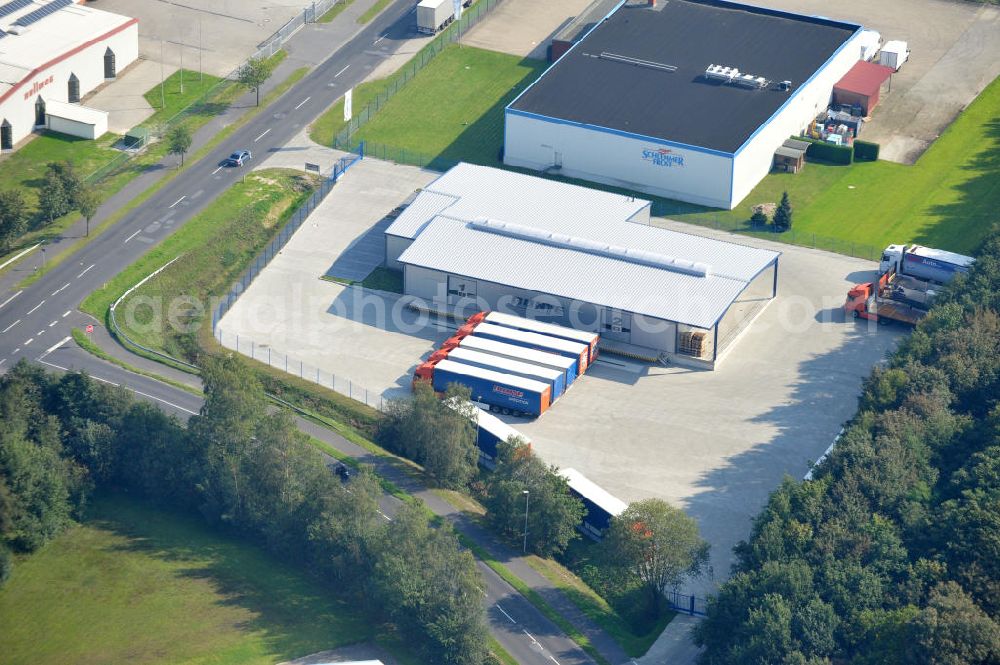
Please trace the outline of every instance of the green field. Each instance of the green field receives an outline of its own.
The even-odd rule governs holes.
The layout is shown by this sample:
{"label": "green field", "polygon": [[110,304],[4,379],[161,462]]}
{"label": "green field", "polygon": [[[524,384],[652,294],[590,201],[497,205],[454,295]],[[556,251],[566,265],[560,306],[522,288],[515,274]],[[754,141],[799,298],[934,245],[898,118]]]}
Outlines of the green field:
{"label": "green field", "polygon": [[428,65],[370,121],[360,129],[355,138],[427,155],[432,166],[437,162],[445,164],[460,160],[491,165],[499,165],[499,150],[503,141],[503,108],[543,71],[548,63],[470,47],[451,45],[446,48]]}
{"label": "green field", "polygon": [[[297,171],[271,169],[249,173],[244,182],[238,181],[215,201],[186,224],[181,232],[175,233],[85,299],[80,308],[103,321],[111,304],[126,290],[176,257],[182,257],[127,298],[118,309],[118,323],[130,338],[139,343],[178,357],[189,356],[192,350],[186,334],[167,324],[165,316],[170,302],[180,296],[190,296],[206,307],[194,317],[183,314],[179,317],[197,331],[208,315],[208,301],[211,296],[223,294],[302,200],[312,192],[313,181]],[[131,301],[163,303],[155,313],[149,305],[130,305]],[[160,319],[160,325],[151,325],[157,315]]]}
{"label": "green field", "polygon": [[0,591],[0,657],[7,665],[57,663],[155,663],[268,664],[372,638],[374,628],[347,603],[339,602],[318,582],[260,552],[255,546],[214,534],[199,520],[153,509],[122,496],[95,501],[89,519],[17,565],[10,580]]}

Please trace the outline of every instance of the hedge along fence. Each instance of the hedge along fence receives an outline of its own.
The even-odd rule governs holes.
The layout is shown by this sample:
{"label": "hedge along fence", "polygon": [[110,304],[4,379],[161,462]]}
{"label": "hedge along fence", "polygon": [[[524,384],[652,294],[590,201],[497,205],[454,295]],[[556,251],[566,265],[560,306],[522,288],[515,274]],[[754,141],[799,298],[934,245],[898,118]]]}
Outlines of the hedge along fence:
{"label": "hedge along fence", "polygon": [[855,161],[878,161],[880,147],[878,143],[869,142],[860,140],[855,140],[854,145],[854,157]]}
{"label": "hedge along fence", "polygon": [[814,139],[810,137],[793,137],[799,140],[804,140],[811,144],[807,150],[806,154],[809,159],[823,161],[835,164],[848,165],[852,164],[854,159],[854,150],[849,146],[840,146],[818,139]]}

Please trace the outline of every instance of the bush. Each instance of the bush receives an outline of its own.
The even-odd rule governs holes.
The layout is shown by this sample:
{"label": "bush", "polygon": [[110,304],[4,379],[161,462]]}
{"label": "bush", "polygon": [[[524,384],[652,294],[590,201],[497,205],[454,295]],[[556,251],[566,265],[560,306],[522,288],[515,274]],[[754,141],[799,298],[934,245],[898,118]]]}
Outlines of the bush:
{"label": "bush", "polygon": [[848,146],[839,146],[823,141],[812,139],[805,139],[811,142],[806,154],[810,159],[824,161],[835,164],[850,165],[853,161],[854,152],[852,148]]}
{"label": "bush", "polygon": [[857,161],[877,161],[880,147],[878,143],[856,140],[854,143],[854,159]]}
{"label": "bush", "polygon": [[0,544],[0,587],[9,579],[14,563],[12,553],[4,546]]}

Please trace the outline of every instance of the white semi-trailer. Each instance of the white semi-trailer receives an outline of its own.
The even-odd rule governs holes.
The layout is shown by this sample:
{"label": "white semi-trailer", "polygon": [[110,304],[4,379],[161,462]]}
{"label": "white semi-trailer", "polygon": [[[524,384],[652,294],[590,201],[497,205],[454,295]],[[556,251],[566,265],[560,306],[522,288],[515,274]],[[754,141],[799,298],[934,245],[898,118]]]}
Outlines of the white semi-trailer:
{"label": "white semi-trailer", "polygon": [[454,5],[453,0],[421,0],[416,8],[417,31],[424,33],[434,34],[453,20],[454,16]]}
{"label": "white semi-trailer", "polygon": [[892,268],[898,274],[943,284],[949,282],[956,274],[967,273],[975,258],[943,250],[929,248],[918,245],[890,245],[884,250],[880,265],[879,273],[884,274]]}

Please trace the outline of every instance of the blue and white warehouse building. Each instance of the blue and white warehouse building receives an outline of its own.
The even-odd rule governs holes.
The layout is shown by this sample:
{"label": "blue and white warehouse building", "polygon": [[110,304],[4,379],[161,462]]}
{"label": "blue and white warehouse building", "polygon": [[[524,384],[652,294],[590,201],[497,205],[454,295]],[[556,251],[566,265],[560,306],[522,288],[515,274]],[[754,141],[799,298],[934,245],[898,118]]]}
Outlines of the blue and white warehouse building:
{"label": "blue and white warehouse building", "polygon": [[623,2],[505,108],[504,162],[509,165],[561,174],[706,206],[734,209],[772,168],[775,152],[789,136],[797,135],[829,105],[834,84],[863,56],[863,29],[858,25],[718,0],[668,0],[649,7]]}

